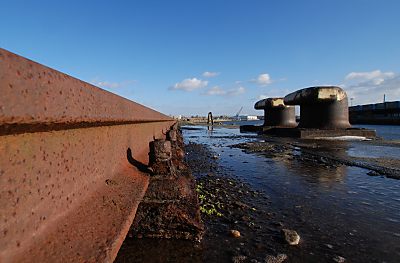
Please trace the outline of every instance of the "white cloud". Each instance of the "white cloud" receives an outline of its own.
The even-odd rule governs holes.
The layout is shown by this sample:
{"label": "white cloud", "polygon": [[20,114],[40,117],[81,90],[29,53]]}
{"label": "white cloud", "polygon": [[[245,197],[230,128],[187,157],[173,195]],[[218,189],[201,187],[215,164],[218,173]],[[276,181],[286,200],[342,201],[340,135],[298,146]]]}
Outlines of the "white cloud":
{"label": "white cloud", "polygon": [[272,81],[270,75],[267,73],[262,73],[264,74],[260,74],[256,79],[252,79],[251,82],[254,82],[261,86],[265,86],[272,83]]}
{"label": "white cloud", "polygon": [[110,88],[113,89],[121,87],[121,84],[117,82],[110,82],[104,81],[100,81],[94,84],[100,87],[106,88]]}
{"label": "white cloud", "polygon": [[203,73],[202,76],[208,78],[215,77],[221,74],[218,72],[211,72],[207,71]]}
{"label": "white cloud", "polygon": [[242,86],[235,88],[227,90],[225,90],[223,89],[218,86],[214,86],[204,93],[205,95],[214,96],[214,95],[221,96],[237,96],[245,93],[246,89],[243,87]]}
{"label": "white cloud", "polygon": [[222,89],[218,86],[215,86],[211,88],[204,94],[212,96],[215,95],[226,95],[226,91]]}
{"label": "white cloud", "polygon": [[267,90],[262,94],[258,95],[255,99],[260,100],[268,98],[282,98],[286,96],[288,94],[292,92],[290,89],[284,88],[286,89],[278,88],[271,88]]}
{"label": "white cloud", "polygon": [[379,70],[369,72],[352,72],[348,74],[345,78],[345,82],[342,86],[347,93],[349,98],[353,98],[353,105],[382,102],[385,93],[387,100],[400,100],[400,75],[393,72],[382,72]]}
{"label": "white cloud", "polygon": [[204,81],[200,79],[194,78],[189,78],[182,80],[182,81],[175,84],[174,86],[170,87],[170,90],[177,90],[192,91],[201,88],[205,87],[208,85],[208,81]]}
{"label": "white cloud", "polygon": [[135,80],[131,80],[127,81],[117,82],[101,81],[97,79],[95,79],[90,82],[94,85],[105,89],[114,89],[123,88],[136,82]]}
{"label": "white cloud", "polygon": [[387,78],[391,78],[394,77],[395,73],[393,72],[382,72],[379,70],[374,70],[376,71],[366,72],[352,72],[348,74],[345,78],[345,80],[354,80],[363,81],[372,80],[379,85],[379,84]]}
{"label": "white cloud", "polygon": [[262,100],[268,98],[268,97],[269,96],[265,95],[262,94],[257,97],[258,100]]}
{"label": "white cloud", "polygon": [[242,87],[240,87],[233,89],[227,91],[227,96],[237,96],[245,93],[246,89],[245,88],[241,86]]}

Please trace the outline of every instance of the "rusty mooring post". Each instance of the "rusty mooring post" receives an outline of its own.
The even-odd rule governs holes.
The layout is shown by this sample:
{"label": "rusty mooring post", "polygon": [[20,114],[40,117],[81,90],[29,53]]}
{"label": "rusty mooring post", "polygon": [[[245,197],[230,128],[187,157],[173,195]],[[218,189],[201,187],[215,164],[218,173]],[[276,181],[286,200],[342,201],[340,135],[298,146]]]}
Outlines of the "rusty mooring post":
{"label": "rusty mooring post", "polygon": [[210,124],[211,122],[212,127],[214,123],[213,120],[212,112],[210,112],[209,111],[208,116],[207,124]]}
{"label": "rusty mooring post", "polygon": [[318,87],[312,87],[299,90],[284,97],[284,103],[287,105],[300,105],[300,119],[299,128],[330,129],[343,129],[350,128],[348,109],[348,100],[346,92],[339,87],[333,86],[320,86]]}
{"label": "rusty mooring post", "polygon": [[258,101],[255,105],[254,108],[258,110],[264,110],[264,122],[263,126],[268,127],[283,127],[287,128],[296,127],[297,125],[295,118],[295,110],[294,106],[288,106],[284,104],[283,98],[269,98]]}

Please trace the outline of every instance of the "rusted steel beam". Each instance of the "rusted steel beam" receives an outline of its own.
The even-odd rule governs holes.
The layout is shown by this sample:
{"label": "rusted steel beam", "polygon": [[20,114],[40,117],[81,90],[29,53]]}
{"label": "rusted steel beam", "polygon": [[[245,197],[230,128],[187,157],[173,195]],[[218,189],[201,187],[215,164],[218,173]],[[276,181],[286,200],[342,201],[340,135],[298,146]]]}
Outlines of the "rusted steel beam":
{"label": "rusted steel beam", "polygon": [[263,126],[270,127],[285,127],[289,128],[296,127],[297,125],[295,117],[295,110],[294,106],[289,106],[284,104],[283,98],[269,98],[258,101],[253,107],[257,110],[264,110],[264,122]]}
{"label": "rusted steel beam", "polygon": [[302,89],[285,96],[283,101],[287,105],[300,105],[300,119],[299,128],[333,129],[343,129],[350,128],[348,109],[348,100],[346,92],[339,87],[333,86],[320,86],[318,87],[313,87]]}
{"label": "rusted steel beam", "polygon": [[132,156],[139,162],[145,164],[149,162],[149,144],[155,139],[166,139],[165,135],[175,121],[162,114],[59,72],[4,50],[0,48],[0,234],[0,262],[112,262],[132,223],[139,203],[145,194],[149,181],[149,175],[134,166],[128,160]]}

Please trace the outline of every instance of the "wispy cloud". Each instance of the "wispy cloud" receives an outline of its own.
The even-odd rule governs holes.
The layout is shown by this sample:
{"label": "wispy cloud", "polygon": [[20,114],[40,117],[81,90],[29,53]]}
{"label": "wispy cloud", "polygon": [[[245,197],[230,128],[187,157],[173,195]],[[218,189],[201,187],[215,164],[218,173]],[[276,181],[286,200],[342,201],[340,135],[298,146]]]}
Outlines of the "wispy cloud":
{"label": "wispy cloud", "polygon": [[280,98],[284,97],[291,92],[293,92],[288,89],[276,88],[272,88],[266,91],[262,94],[258,95],[255,99],[260,100],[268,98]]}
{"label": "wispy cloud", "polygon": [[267,95],[262,94],[258,96],[257,99],[260,100],[261,100],[269,98]]}
{"label": "wispy cloud", "polygon": [[189,78],[182,80],[183,81],[177,83],[173,86],[168,89],[173,90],[180,90],[189,91],[189,92],[194,90],[206,87],[208,85],[208,81],[204,81],[200,79],[194,78]]}
{"label": "wispy cloud", "polygon": [[203,73],[202,76],[208,78],[215,77],[221,74],[218,72],[213,72],[207,71]]}
{"label": "wispy cloud", "polygon": [[95,79],[90,82],[94,85],[105,89],[116,89],[123,88],[136,83],[138,81],[134,80],[130,80],[119,82],[99,81],[101,80]]}
{"label": "wispy cloud", "polygon": [[205,92],[205,95],[211,95],[209,96],[218,95],[226,95],[226,91],[222,89],[218,86],[215,86],[211,88]]}
{"label": "wispy cloud", "polygon": [[228,90],[226,95],[229,96],[237,96],[245,93],[246,91],[246,89],[244,87],[240,86],[240,87]]}
{"label": "wispy cloud", "polygon": [[385,79],[392,78],[395,76],[395,72],[383,72],[379,70],[374,70],[376,71],[366,72],[352,72],[348,74],[345,78],[345,80],[350,81],[348,80],[365,81],[371,81],[375,84],[378,85],[385,81]]}
{"label": "wispy cloud", "polygon": [[383,72],[380,70],[375,70],[370,72],[352,72],[346,75],[345,82],[341,85],[347,93],[349,98],[354,98],[354,103],[356,104],[375,103],[383,101],[383,95],[385,94],[388,100],[400,100],[400,75],[396,73],[392,72]]}
{"label": "wispy cloud", "polygon": [[215,86],[211,88],[204,93],[205,95],[214,96],[226,96],[228,97],[233,96],[237,96],[245,93],[246,91],[247,90],[243,87],[242,86],[235,88],[227,90],[225,90],[219,87],[219,86]]}
{"label": "wispy cloud", "polygon": [[266,86],[272,83],[272,80],[269,74],[267,73],[263,73],[261,74],[256,78],[251,80],[251,82],[253,82],[259,85],[260,86]]}

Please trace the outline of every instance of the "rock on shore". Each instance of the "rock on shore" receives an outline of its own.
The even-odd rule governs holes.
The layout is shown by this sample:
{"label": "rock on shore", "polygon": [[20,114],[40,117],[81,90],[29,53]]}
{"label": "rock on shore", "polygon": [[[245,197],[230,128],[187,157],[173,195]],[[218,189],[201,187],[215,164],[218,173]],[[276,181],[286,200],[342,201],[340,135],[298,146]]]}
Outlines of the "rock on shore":
{"label": "rock on shore", "polygon": [[300,237],[296,231],[288,229],[282,229],[282,233],[285,240],[289,245],[298,245],[300,241]]}

